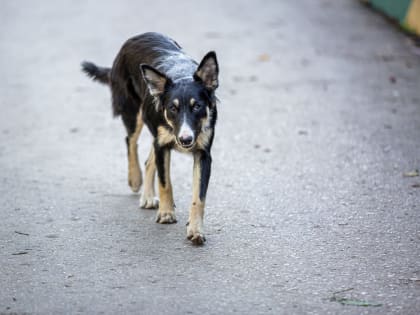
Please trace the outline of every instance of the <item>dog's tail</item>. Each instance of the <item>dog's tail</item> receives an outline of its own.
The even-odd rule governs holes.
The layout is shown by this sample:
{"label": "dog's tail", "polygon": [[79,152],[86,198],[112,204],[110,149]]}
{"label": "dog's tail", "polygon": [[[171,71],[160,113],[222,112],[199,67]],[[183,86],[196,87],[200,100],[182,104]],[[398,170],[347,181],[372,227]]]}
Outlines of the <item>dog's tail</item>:
{"label": "dog's tail", "polygon": [[95,81],[97,81],[104,84],[110,84],[110,78],[111,68],[101,67],[96,66],[93,62],[84,61],[81,65],[84,72]]}

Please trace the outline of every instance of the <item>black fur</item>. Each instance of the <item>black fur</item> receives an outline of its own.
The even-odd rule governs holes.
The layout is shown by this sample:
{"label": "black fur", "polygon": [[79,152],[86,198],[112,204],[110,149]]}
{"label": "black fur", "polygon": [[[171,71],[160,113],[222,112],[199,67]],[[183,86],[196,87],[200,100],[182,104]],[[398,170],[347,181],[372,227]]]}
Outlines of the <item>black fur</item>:
{"label": "black fur", "polygon": [[162,147],[159,146],[155,140],[154,144],[155,150],[155,157],[158,177],[163,186],[166,186],[165,170],[164,157],[165,151],[169,149],[168,148]]}
{"label": "black fur", "polygon": [[201,200],[204,200],[207,192],[208,186],[209,181],[211,173],[211,166],[212,160],[211,156],[209,152],[203,152],[200,152],[200,162],[201,170],[200,187],[200,191],[199,195]]}
{"label": "black fur", "polygon": [[110,82],[110,74],[111,68],[99,67],[94,64],[90,62],[82,62],[82,70],[90,77],[94,80],[104,84],[109,84]]}

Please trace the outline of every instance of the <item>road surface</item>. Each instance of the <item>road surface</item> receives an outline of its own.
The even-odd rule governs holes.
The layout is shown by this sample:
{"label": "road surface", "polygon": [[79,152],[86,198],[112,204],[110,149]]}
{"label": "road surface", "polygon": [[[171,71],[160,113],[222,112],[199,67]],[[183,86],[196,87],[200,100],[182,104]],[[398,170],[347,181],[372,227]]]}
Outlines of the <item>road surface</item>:
{"label": "road surface", "polygon": [[[0,314],[394,314],[420,314],[420,178],[413,172],[420,167],[420,57],[412,42],[379,15],[355,1],[175,1],[74,1],[3,1],[0,13],[0,70],[0,182]],[[123,42],[129,37],[147,31],[159,31],[176,39],[197,61],[209,50],[217,50],[220,65],[219,116],[213,153],[214,166],[207,201],[205,220],[207,243],[202,247],[194,247],[186,239],[186,224],[191,194],[192,160],[187,155],[174,154],[172,169],[178,224],[172,225],[154,224],[155,211],[138,209],[139,195],[132,194],[127,184],[125,135],[121,120],[112,118],[109,89],[92,82],[80,72],[80,61],[89,59],[101,65],[110,65]],[[142,163],[146,160],[152,137],[145,132],[140,138],[139,155]]]}

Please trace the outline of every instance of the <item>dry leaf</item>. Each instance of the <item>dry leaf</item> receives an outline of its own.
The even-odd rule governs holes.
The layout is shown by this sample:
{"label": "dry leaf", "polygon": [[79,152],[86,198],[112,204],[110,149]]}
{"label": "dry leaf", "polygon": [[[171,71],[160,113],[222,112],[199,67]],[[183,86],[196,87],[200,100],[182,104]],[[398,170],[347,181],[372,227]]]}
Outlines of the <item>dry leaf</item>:
{"label": "dry leaf", "polygon": [[417,168],[416,170],[404,173],[403,176],[406,177],[414,177],[419,176],[419,171]]}
{"label": "dry leaf", "polygon": [[266,62],[270,60],[271,58],[269,54],[264,53],[262,54],[258,57],[259,61],[264,62]]}

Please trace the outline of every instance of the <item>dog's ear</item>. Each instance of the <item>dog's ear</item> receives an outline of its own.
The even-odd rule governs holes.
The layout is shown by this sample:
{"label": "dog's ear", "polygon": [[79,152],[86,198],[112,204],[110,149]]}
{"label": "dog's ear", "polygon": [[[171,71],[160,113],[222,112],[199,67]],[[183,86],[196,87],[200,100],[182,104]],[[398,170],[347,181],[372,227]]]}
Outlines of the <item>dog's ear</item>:
{"label": "dog's ear", "polygon": [[213,91],[218,87],[218,79],[219,69],[215,51],[211,51],[205,55],[197,69],[194,75],[194,79],[202,83],[208,90]]}
{"label": "dog's ear", "polygon": [[160,96],[171,83],[171,80],[163,74],[157,70],[150,66],[145,64],[141,64],[140,67],[142,75],[145,81],[146,82],[151,95],[155,97],[156,97]]}

